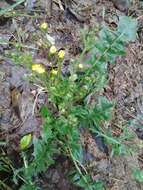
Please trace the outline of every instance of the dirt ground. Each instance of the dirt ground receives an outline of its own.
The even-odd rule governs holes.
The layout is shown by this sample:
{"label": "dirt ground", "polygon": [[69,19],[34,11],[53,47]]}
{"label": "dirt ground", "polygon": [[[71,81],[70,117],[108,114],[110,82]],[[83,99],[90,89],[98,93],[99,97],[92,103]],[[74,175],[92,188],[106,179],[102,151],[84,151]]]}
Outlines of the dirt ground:
{"label": "dirt ground", "polygon": [[[22,50],[25,54],[32,53],[35,62],[41,60],[45,61],[45,51],[37,51],[35,41],[33,41],[33,33],[37,39],[41,35],[38,30],[37,26],[45,20],[49,25],[48,34],[54,39],[58,49],[62,48],[66,50],[66,54],[64,72],[66,72],[67,66],[70,62],[72,58],[77,58],[82,49],[82,45],[80,39],[80,35],[81,29],[99,26],[104,22],[111,27],[116,26],[120,15],[127,15],[132,16],[138,19],[138,33],[137,40],[126,47],[127,55],[122,58],[117,58],[116,64],[109,66],[109,85],[105,88],[104,93],[108,99],[115,100],[116,106],[113,119],[110,124],[115,131],[115,135],[120,130],[118,126],[122,125],[122,121],[128,121],[137,117],[143,114],[143,15],[143,2],[138,0],[133,0],[131,6],[124,8],[107,0],[79,0],[72,4],[67,4],[66,1],[53,1],[53,6],[47,5],[45,0],[41,0],[38,3],[28,4],[28,10],[25,10],[23,5],[18,6],[16,11],[21,10],[21,13],[33,11],[37,11],[39,16],[35,17],[17,16],[15,19],[10,16],[0,16],[0,141],[6,140],[9,145],[6,149],[8,156],[16,163],[21,161],[17,161],[19,139],[24,135],[31,132],[38,134],[40,129],[41,119],[38,112],[41,106],[46,103],[46,94],[43,93],[38,96],[37,102],[35,107],[33,106],[35,98],[35,94],[39,92],[39,87],[35,84],[31,84],[23,79],[29,72],[23,64],[17,65],[9,56],[8,51],[15,53],[16,50],[12,43],[13,38],[19,38],[21,42],[24,42],[25,46]],[[107,190],[143,190],[143,185],[136,182],[132,175],[132,169],[136,167],[143,168],[143,163],[141,160],[142,154],[142,150],[138,150],[134,156],[120,156],[114,157],[108,156],[97,148],[97,144],[92,135],[87,132],[84,138],[87,144],[89,156],[88,158],[91,162],[92,173],[93,177],[101,179],[105,181],[107,185]],[[73,186],[68,182],[67,175],[70,165],[69,161],[65,158],[57,158],[56,165],[43,174],[41,174],[37,180],[37,184],[44,190],[76,190],[77,188]],[[137,131],[133,143],[140,144],[143,137],[143,131]],[[12,97],[16,96],[20,97],[17,103],[20,110],[15,109],[12,105]],[[0,2],[0,9],[9,6],[4,0]],[[20,188],[13,185],[14,190]],[[6,43],[1,44],[3,38]],[[25,48],[29,46],[32,48]],[[143,123],[143,116],[141,120]]]}

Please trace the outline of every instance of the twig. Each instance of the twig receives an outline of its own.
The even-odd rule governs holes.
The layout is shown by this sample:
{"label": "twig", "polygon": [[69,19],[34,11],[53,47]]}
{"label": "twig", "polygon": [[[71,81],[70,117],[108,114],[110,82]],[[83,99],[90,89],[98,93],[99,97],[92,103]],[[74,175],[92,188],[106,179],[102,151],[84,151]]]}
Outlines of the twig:
{"label": "twig", "polygon": [[39,89],[34,101],[32,112],[32,117],[34,114],[36,105],[38,98],[38,96],[43,92],[47,92],[43,90],[45,89],[42,88],[40,89]]}

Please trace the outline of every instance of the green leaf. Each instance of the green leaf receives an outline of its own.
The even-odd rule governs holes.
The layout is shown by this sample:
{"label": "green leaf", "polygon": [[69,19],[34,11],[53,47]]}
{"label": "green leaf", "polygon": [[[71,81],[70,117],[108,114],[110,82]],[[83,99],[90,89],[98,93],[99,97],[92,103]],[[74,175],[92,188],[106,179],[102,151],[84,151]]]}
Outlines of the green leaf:
{"label": "green leaf", "polygon": [[20,190],[38,190],[37,187],[36,188],[34,184],[27,184],[23,185],[21,188],[20,186]]}
{"label": "green leaf", "polygon": [[80,144],[76,144],[76,147],[72,148],[73,154],[75,159],[82,163],[83,161],[83,153],[82,146]]}
{"label": "green leaf", "polygon": [[134,178],[139,182],[143,182],[143,170],[138,169],[134,169],[133,174]]}
{"label": "green leaf", "polygon": [[54,137],[53,136],[51,126],[49,126],[45,123],[43,127],[43,131],[42,136],[43,141],[45,142],[49,141],[47,140]]}
{"label": "green leaf", "polygon": [[130,41],[134,41],[133,42],[136,40],[137,28],[137,20],[135,19],[131,19],[133,18],[125,16],[121,16],[119,17],[118,32],[121,32],[119,33],[123,34],[124,41],[125,40]]}
{"label": "green leaf", "polygon": [[41,115],[45,118],[47,118],[49,115],[49,111],[47,107],[46,106],[42,106],[41,110],[39,111],[41,111]]}
{"label": "green leaf", "polygon": [[90,116],[93,121],[94,119],[94,123],[96,124],[98,124],[102,121],[109,121],[112,117],[112,111],[114,104],[111,102],[105,97],[100,96],[98,99],[98,103],[93,109],[91,112],[91,116]]}
{"label": "green leaf", "polygon": [[30,144],[32,140],[32,136],[33,135],[30,134],[26,135],[23,137],[22,138],[20,141],[20,149],[23,150],[29,147]]}

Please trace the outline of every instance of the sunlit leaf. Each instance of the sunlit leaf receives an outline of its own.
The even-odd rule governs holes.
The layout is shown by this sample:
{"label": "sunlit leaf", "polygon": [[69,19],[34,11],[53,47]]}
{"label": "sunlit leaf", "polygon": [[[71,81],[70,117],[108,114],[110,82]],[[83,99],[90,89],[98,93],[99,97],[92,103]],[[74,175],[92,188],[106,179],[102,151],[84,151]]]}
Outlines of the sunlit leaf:
{"label": "sunlit leaf", "polygon": [[29,134],[27,135],[26,135],[23,137],[22,138],[20,141],[20,149],[22,150],[28,148],[32,140],[32,136],[33,135]]}

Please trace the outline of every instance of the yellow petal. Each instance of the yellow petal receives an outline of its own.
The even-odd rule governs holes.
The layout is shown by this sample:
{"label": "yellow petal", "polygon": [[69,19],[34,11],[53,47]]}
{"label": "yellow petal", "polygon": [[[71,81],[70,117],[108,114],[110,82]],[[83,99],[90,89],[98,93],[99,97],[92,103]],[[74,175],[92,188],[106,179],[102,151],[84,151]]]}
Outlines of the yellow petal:
{"label": "yellow petal", "polygon": [[48,24],[45,22],[41,24],[40,28],[44,30],[46,30],[48,28]]}
{"label": "yellow petal", "polygon": [[40,74],[44,73],[45,72],[45,68],[40,64],[33,64],[32,66],[32,70]]}
{"label": "yellow petal", "polygon": [[58,53],[58,57],[61,59],[64,59],[65,55],[65,51],[64,50],[60,50]]}
{"label": "yellow petal", "polygon": [[57,75],[58,73],[58,71],[53,69],[51,72],[53,75]]}
{"label": "yellow petal", "polygon": [[52,54],[55,54],[57,52],[57,48],[55,46],[51,46],[49,51],[51,55]]}

